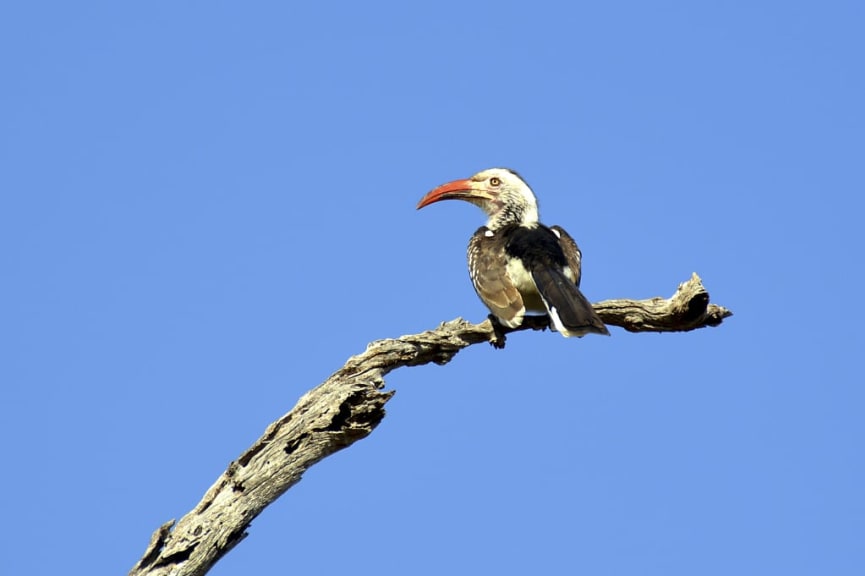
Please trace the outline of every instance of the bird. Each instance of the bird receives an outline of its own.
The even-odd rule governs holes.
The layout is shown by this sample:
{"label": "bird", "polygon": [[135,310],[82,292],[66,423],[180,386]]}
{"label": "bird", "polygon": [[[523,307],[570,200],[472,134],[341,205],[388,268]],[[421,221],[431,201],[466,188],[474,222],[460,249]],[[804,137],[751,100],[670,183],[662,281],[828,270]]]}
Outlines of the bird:
{"label": "bird", "polygon": [[548,314],[551,328],[565,337],[581,337],[587,334],[609,335],[609,331],[580,290],[582,253],[573,238],[560,226],[547,226],[539,222],[538,204],[532,189],[516,171],[506,168],[491,168],[480,172],[467,179],[455,180],[434,188],[418,202],[417,209],[445,200],[456,199],[467,201],[481,208],[488,217],[486,224],[478,229],[471,238],[467,250],[469,273],[476,293],[491,313],[490,318],[503,347],[505,339],[496,324],[515,329],[522,324],[528,312]]}

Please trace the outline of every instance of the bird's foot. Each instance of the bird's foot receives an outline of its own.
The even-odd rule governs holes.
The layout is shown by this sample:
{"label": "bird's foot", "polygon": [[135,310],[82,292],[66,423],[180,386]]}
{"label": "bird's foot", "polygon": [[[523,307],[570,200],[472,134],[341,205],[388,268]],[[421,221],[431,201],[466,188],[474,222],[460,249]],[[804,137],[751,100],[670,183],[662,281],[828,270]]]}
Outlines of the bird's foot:
{"label": "bird's foot", "polygon": [[489,341],[492,346],[497,349],[505,349],[506,337],[503,331],[503,327],[494,315],[490,314],[488,317],[491,323],[493,330],[493,334]]}

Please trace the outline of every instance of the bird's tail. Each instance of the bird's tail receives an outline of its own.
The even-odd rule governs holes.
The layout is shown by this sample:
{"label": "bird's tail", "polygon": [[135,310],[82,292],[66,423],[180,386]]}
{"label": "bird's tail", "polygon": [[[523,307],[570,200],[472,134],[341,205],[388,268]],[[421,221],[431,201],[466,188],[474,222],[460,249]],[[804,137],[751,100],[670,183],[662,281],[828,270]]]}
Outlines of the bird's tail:
{"label": "bird's tail", "polygon": [[563,271],[554,267],[544,267],[538,266],[531,272],[539,293],[554,326],[565,337],[575,336],[580,337],[590,333],[605,335],[609,335],[609,331],[594,310],[591,304],[580,291],[578,287],[566,277]]}

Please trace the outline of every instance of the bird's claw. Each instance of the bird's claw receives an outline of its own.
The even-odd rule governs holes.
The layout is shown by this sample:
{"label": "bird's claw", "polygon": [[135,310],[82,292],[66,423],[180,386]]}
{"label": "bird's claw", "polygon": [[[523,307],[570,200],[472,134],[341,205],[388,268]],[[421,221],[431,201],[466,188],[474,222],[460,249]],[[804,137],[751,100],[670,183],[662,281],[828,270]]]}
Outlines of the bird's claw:
{"label": "bird's claw", "polygon": [[505,349],[506,337],[502,326],[494,315],[490,314],[488,317],[491,323],[493,330],[493,334],[490,338],[489,341],[492,346],[497,349]]}

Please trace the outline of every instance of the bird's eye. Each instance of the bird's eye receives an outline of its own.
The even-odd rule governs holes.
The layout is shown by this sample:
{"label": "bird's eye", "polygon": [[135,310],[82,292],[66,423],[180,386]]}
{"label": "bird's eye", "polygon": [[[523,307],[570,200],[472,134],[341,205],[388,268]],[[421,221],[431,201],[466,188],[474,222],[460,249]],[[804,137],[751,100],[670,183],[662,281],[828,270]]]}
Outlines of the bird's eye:
{"label": "bird's eye", "polygon": [[490,177],[490,185],[495,187],[500,186],[501,182],[500,178],[496,177],[492,177],[491,179]]}

